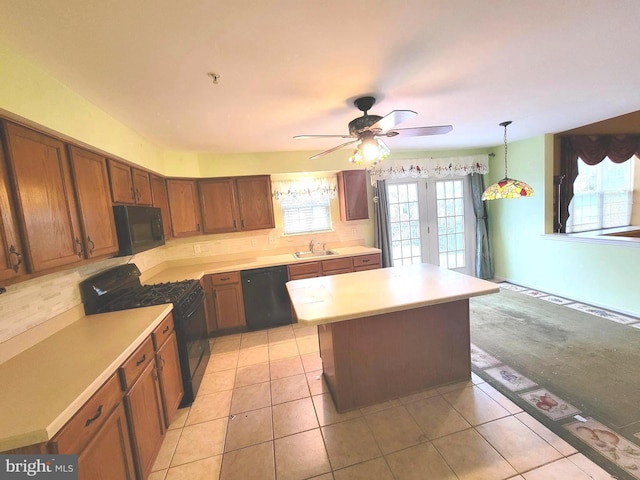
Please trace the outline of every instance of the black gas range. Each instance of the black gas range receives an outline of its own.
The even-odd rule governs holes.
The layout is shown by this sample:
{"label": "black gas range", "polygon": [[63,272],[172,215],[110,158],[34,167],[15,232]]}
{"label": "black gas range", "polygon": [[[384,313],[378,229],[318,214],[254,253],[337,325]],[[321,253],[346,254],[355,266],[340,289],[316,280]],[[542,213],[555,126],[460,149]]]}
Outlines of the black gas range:
{"label": "black gas range", "polygon": [[139,278],[141,273],[135,264],[127,264],[112,268],[81,282],[80,290],[86,314],[89,315],[169,303],[173,303],[173,315],[178,346],[184,391],[181,407],[189,405],[193,402],[203,377],[210,356],[210,352],[204,307],[204,292],[198,280],[188,280],[147,285],[142,285]]}

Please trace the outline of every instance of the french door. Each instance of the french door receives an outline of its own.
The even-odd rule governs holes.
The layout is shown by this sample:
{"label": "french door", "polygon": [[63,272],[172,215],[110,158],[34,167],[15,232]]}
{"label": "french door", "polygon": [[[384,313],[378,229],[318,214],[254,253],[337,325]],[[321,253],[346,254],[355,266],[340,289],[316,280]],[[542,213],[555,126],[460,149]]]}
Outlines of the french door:
{"label": "french door", "polygon": [[470,197],[469,176],[457,177],[405,179],[387,180],[387,195],[389,206],[389,216],[391,239],[391,254],[394,266],[415,263],[430,263],[471,275],[475,272],[475,218]]}

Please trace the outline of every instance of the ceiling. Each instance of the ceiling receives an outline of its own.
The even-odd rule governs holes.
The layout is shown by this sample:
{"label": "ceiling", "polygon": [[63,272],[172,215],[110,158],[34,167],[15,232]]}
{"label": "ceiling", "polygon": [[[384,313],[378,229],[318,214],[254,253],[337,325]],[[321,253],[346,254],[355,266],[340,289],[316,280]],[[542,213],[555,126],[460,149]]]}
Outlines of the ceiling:
{"label": "ceiling", "polygon": [[[501,121],[510,120],[509,141],[566,130],[640,109],[640,36],[637,29],[640,7],[638,0],[351,0],[156,0],[152,2],[124,0],[20,0],[0,0],[0,39],[116,119],[163,148],[181,151],[217,153],[326,150],[346,140],[338,139],[293,140],[298,134],[347,134],[347,122],[360,115],[352,100],[367,93],[379,99],[369,113],[383,115],[394,109],[410,109],[419,113],[400,127],[453,124],[453,132],[441,136],[386,139],[392,150],[436,150],[498,146],[502,141]],[[221,75],[216,85],[206,73]]]}

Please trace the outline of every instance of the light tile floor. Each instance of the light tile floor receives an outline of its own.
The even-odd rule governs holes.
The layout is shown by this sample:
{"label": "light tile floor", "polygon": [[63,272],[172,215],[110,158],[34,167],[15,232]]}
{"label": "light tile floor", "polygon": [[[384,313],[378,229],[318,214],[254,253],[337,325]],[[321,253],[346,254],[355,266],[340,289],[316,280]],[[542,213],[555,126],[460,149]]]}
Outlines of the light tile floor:
{"label": "light tile floor", "polygon": [[198,397],[190,408],[181,409],[167,434],[149,480],[275,480],[349,480],[353,479],[374,480],[481,480],[524,479],[564,480],[611,479],[610,475],[475,375],[470,381],[431,390],[342,414],[337,413],[322,378],[316,328],[296,325],[212,339],[212,354]]}

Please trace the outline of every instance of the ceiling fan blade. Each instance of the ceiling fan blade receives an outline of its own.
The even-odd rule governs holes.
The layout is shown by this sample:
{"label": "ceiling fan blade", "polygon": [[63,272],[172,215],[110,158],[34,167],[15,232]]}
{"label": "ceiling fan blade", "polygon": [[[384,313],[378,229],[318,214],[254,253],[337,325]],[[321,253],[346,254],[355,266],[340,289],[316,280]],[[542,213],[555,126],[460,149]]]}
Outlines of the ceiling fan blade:
{"label": "ceiling fan blade", "polygon": [[379,129],[381,132],[385,132],[393,128],[397,125],[407,120],[417,114],[416,112],[409,110],[394,110],[382,118],[377,122],[370,127],[371,130],[375,130]]}
{"label": "ceiling fan blade", "polygon": [[385,133],[378,134],[379,136],[383,136],[392,137],[397,135],[408,136],[421,136],[438,135],[445,134],[451,131],[454,128],[450,125],[444,125],[440,126],[436,126],[418,127],[406,128],[394,129]]}
{"label": "ceiling fan blade", "polygon": [[358,139],[355,139],[337,146],[330,149],[322,152],[311,157],[310,156],[310,160],[313,160],[319,157],[323,156],[339,149],[343,147],[354,143],[358,141]]}
{"label": "ceiling fan blade", "polygon": [[352,138],[351,135],[341,135],[337,134],[317,135],[311,134],[313,135],[299,135],[292,137],[295,139],[299,139],[318,138]]}

